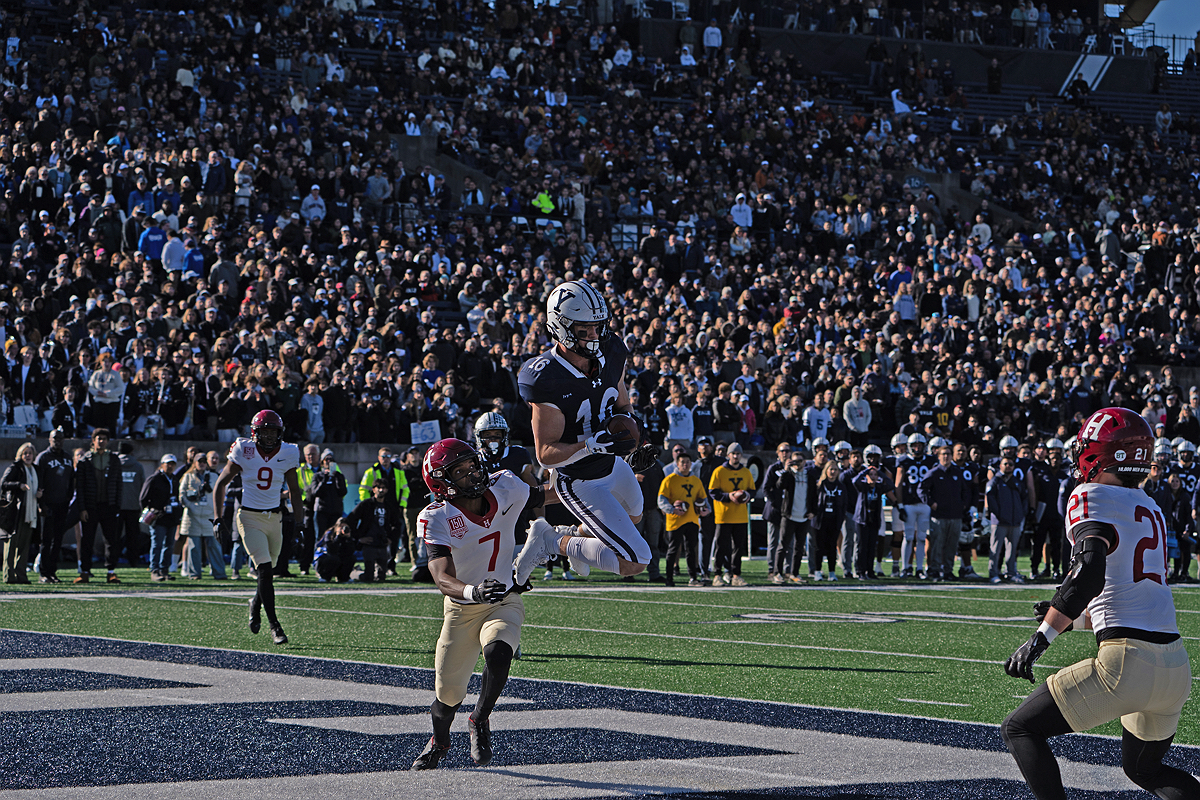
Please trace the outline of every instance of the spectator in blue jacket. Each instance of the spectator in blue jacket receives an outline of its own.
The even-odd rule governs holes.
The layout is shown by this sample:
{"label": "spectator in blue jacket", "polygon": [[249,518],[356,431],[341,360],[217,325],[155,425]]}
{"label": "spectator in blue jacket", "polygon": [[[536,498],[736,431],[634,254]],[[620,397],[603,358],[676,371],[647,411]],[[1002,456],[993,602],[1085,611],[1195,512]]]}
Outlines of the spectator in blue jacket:
{"label": "spectator in blue jacket", "polygon": [[135,188],[129,194],[126,209],[129,216],[133,215],[136,207],[139,206],[148,213],[156,207],[154,200],[154,194],[149,187],[148,180],[145,175],[140,175],[137,179]]}
{"label": "spectator in blue jacket", "polygon": [[1000,470],[986,486],[985,500],[992,527],[989,566],[989,580],[995,584],[1003,580],[1001,573],[1001,560],[1003,556],[1006,577],[1016,583],[1024,583],[1024,579],[1016,570],[1017,548],[1028,506],[1026,496],[1025,482],[1015,476],[1015,458],[1005,455],[1000,462]]}
{"label": "spectator in blue jacket", "polygon": [[960,467],[953,463],[951,445],[942,439],[936,451],[938,462],[918,485],[918,494],[922,501],[929,505],[931,517],[929,536],[929,574],[934,582],[953,577],[953,566],[964,516],[968,513],[971,496],[971,488]]}

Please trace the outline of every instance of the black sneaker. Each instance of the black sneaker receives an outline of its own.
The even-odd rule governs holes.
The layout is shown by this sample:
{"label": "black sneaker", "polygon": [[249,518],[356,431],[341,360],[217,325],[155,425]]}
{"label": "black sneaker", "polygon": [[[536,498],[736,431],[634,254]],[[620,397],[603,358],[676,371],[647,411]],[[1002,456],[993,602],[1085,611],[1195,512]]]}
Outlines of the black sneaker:
{"label": "black sneaker", "polygon": [[470,737],[470,755],[478,766],[487,766],[492,758],[492,752],[490,740],[490,728],[489,721],[477,722],[472,716],[468,718],[468,726]]}
{"label": "black sneaker", "polygon": [[256,593],[251,599],[249,605],[249,628],[252,634],[259,634],[261,627],[261,601]]}
{"label": "black sneaker", "polygon": [[288,644],[288,638],[280,625],[276,624],[276,625],[271,626],[270,630],[272,635],[273,642],[278,645]]}
{"label": "black sneaker", "polygon": [[431,737],[425,748],[422,752],[414,761],[411,768],[413,770],[428,770],[435,769],[438,765],[439,761],[447,754],[450,748],[449,744],[443,747],[436,744],[435,739]]}

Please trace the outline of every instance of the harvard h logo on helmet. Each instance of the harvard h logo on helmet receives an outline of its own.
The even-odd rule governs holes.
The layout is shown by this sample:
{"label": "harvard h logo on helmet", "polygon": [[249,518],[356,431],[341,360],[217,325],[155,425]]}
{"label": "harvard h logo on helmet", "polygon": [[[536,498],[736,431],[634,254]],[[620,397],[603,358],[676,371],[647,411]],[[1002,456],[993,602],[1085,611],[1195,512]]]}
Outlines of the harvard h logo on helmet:
{"label": "harvard h logo on helmet", "polygon": [[[547,330],[553,340],[573,352],[587,358],[598,358],[609,335],[608,324],[611,314],[608,304],[601,293],[583,281],[568,281],[556,287],[551,293],[547,301]],[[580,339],[573,327],[579,323],[600,323],[599,335],[596,340]]]}
{"label": "harvard h logo on helmet", "polygon": [[1086,420],[1072,447],[1071,457],[1080,482],[1093,482],[1102,471],[1116,475],[1126,486],[1137,486],[1149,473],[1153,453],[1154,437],[1149,425],[1142,416],[1128,409],[1115,407],[1098,410]]}

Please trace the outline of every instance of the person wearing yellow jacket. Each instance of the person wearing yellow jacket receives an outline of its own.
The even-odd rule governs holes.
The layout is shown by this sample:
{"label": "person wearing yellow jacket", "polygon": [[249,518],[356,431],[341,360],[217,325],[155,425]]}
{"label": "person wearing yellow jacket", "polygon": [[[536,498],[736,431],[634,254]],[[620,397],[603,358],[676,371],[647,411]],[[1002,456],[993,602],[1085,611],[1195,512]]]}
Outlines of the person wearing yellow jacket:
{"label": "person wearing yellow jacket", "polygon": [[[741,445],[735,442],[726,449],[727,463],[717,466],[709,480],[708,493],[714,502],[716,529],[715,554],[715,566],[712,585],[746,586],[746,582],[740,575],[742,551],[745,542],[749,513],[748,503],[756,486],[751,472],[742,462],[743,451]],[[728,578],[722,579],[722,570],[728,570]]]}
{"label": "person wearing yellow jacket", "polygon": [[701,568],[698,553],[699,518],[711,512],[708,498],[700,477],[692,473],[692,456],[685,449],[676,454],[674,461],[675,470],[663,479],[658,490],[657,504],[665,516],[665,525],[668,543],[666,553],[666,585],[673,586],[681,549],[685,555],[689,579],[688,585],[697,587],[703,585]]}
{"label": "person wearing yellow jacket", "polygon": [[535,197],[531,204],[540,212],[547,215],[553,213],[556,207],[548,192],[543,190]]}
{"label": "person wearing yellow jacket", "polygon": [[[394,461],[394,457],[390,447],[384,446],[379,449],[376,463],[365,471],[360,482],[359,492],[360,502],[371,498],[372,488],[377,482],[389,483],[388,502],[393,503],[401,509],[400,518],[405,519],[410,491],[409,483],[404,471]],[[395,575],[395,560],[401,538],[404,534],[403,525],[390,533],[390,556],[387,575]],[[418,580],[418,573],[414,571],[414,580]]]}

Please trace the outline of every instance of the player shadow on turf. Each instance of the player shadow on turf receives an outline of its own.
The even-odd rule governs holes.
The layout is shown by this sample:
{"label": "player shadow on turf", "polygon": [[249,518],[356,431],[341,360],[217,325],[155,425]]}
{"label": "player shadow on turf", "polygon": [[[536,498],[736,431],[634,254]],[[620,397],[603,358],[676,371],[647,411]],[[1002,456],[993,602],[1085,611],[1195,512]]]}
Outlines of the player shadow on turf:
{"label": "player shadow on turf", "polygon": [[651,666],[716,667],[811,671],[874,673],[895,674],[932,675],[933,671],[871,668],[767,664],[761,663],[729,662],[707,662],[692,660],[658,658],[635,656],[609,656],[570,654],[544,654],[523,654],[521,661],[532,663],[547,663],[558,660],[575,661],[585,659],[590,662],[600,662],[605,661],[643,664]]}

